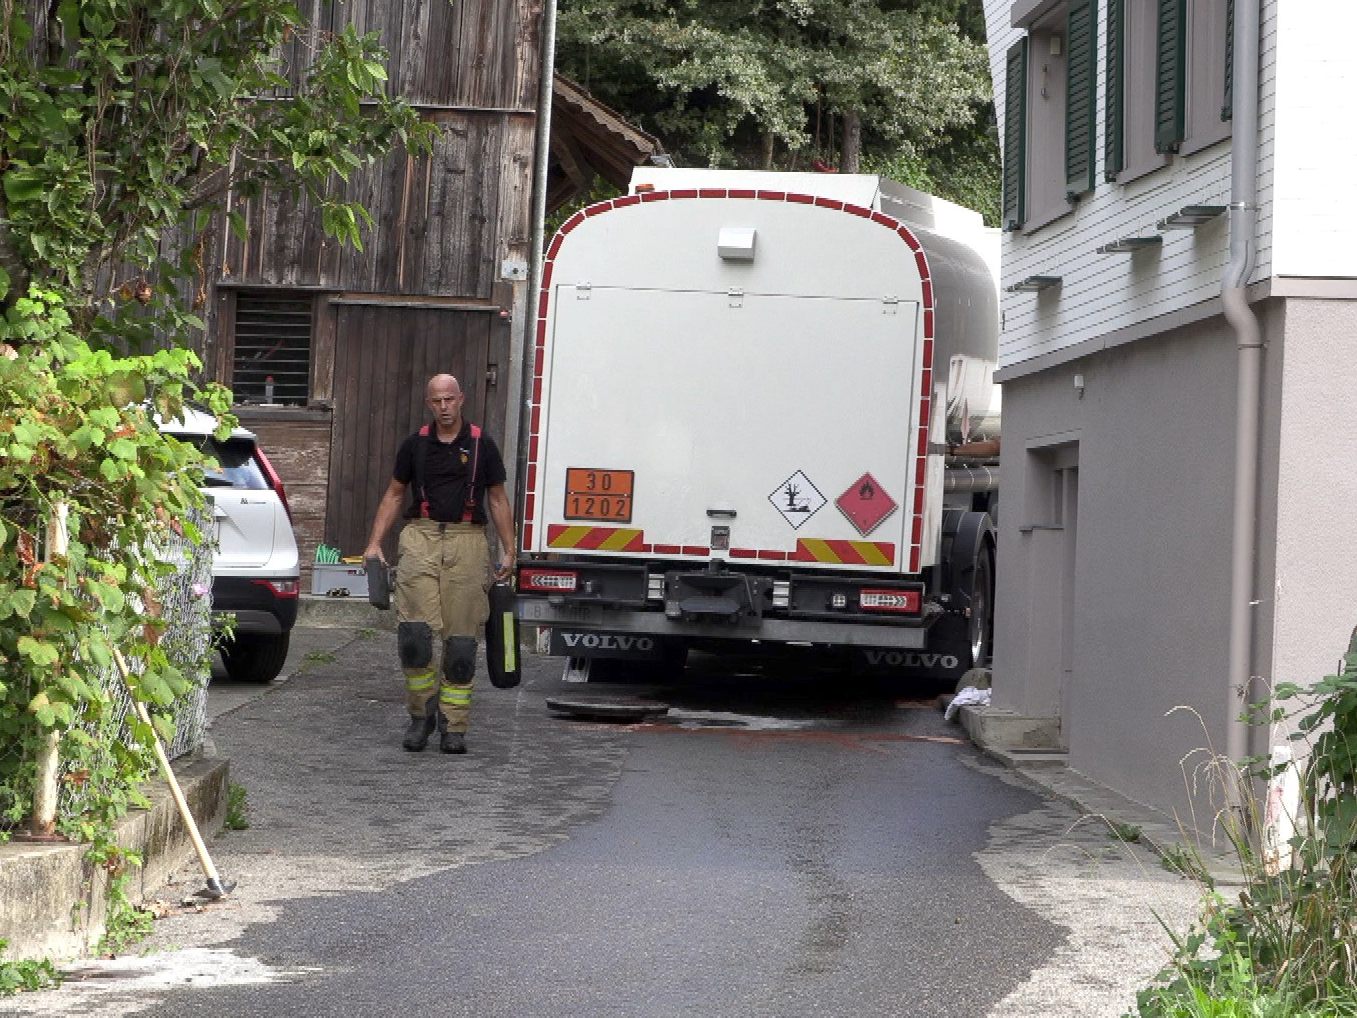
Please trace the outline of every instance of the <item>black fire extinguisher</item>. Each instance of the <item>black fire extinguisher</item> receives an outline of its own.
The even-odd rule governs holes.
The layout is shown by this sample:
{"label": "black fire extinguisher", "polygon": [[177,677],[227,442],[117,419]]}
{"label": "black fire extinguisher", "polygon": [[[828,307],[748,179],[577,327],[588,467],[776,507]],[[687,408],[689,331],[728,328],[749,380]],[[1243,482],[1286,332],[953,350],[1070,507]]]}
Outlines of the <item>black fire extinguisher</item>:
{"label": "black fire extinguisher", "polygon": [[498,688],[513,688],[521,682],[519,623],[515,613],[515,594],[512,586],[507,582],[495,582],[489,590],[489,603],[490,611],[485,630],[485,640],[487,667],[491,683]]}

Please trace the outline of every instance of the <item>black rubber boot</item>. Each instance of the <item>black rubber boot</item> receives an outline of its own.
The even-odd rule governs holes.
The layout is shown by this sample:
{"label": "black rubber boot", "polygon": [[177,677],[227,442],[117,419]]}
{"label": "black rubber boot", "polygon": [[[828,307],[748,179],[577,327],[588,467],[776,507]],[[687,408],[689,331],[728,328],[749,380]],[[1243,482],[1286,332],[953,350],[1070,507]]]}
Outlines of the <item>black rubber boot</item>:
{"label": "black rubber boot", "polygon": [[405,736],[402,743],[405,750],[412,752],[419,752],[424,750],[435,727],[436,722],[434,716],[412,716]]}
{"label": "black rubber boot", "polygon": [[459,732],[443,731],[440,740],[440,751],[448,754],[465,754],[467,750],[463,733]]}

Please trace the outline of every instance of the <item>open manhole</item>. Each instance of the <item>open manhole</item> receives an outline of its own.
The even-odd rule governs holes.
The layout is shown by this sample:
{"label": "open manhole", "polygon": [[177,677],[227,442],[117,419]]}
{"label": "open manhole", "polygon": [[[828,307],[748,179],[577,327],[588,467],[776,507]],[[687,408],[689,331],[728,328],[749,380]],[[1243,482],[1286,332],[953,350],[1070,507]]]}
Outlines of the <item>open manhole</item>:
{"label": "open manhole", "polygon": [[651,717],[663,716],[669,709],[666,705],[646,699],[579,694],[562,694],[547,697],[545,701],[547,708],[558,714],[583,719],[612,721],[624,723],[638,722]]}

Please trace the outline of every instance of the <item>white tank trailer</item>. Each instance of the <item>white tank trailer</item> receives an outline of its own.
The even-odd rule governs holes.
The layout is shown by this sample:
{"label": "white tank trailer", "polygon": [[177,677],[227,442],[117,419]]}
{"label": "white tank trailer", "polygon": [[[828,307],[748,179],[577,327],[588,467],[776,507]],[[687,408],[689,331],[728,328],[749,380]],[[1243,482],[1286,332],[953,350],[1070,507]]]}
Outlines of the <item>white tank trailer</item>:
{"label": "white tank trailer", "polygon": [[518,611],[523,622],[549,628],[551,652],[566,657],[566,678],[579,681],[625,672],[675,673],[691,648],[769,654],[791,645],[832,649],[860,668],[943,681],[987,659],[990,644],[997,471],[948,461],[946,445],[999,436],[999,397],[993,381],[998,335],[998,232],[984,228],[979,214],[876,176],[651,168],[636,170],[629,195],[591,206],[569,219],[552,240],[544,263],[524,447],[523,519]]}

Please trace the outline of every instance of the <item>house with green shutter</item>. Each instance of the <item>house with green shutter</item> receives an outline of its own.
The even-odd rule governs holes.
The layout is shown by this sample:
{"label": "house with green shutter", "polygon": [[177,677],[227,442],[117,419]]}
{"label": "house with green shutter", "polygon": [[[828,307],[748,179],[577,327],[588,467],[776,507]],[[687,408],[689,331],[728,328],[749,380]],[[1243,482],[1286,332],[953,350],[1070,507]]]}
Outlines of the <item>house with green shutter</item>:
{"label": "house with green shutter", "polygon": [[1003,383],[1004,435],[992,707],[982,720],[990,741],[1041,743],[1066,751],[1070,767],[1141,802],[1184,813],[1206,750],[1239,759],[1287,742],[1287,732],[1246,726],[1237,717],[1275,681],[1309,682],[1333,670],[1357,621],[1357,414],[1357,197],[1350,182],[1357,151],[1350,110],[1357,97],[1357,4],[1342,0],[984,0],[1003,159],[1002,327],[997,378]]}

